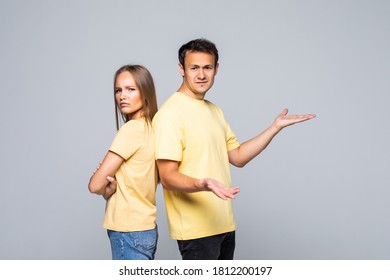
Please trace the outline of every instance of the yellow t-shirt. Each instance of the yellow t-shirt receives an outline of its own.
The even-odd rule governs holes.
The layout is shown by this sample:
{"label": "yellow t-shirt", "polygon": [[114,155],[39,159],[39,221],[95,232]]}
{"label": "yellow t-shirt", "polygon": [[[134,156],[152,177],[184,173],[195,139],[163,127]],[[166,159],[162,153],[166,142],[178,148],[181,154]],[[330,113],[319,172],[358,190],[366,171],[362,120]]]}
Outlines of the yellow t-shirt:
{"label": "yellow t-shirt", "polygon": [[124,124],[117,133],[113,141],[109,150],[119,155],[125,160],[118,170],[115,175],[117,182],[117,190],[110,198],[107,203],[103,227],[112,230],[126,232],[147,230],[155,228],[156,222],[156,204],[155,197],[157,181],[157,173],[154,155],[154,136],[152,126],[143,118],[138,120],[131,120]]}
{"label": "yellow t-shirt", "polygon": [[[225,120],[222,112],[217,106],[206,100],[195,100],[177,91],[165,102],[153,119],[153,125],[155,132],[155,147],[156,159],[165,159],[179,161],[179,171],[184,174],[196,178],[213,178],[230,187],[231,180],[228,156],[228,151],[237,148],[239,144],[234,134]],[[222,200],[211,192],[202,192],[190,193],[171,191],[164,189],[164,195],[171,239],[186,240],[210,236],[235,230],[235,224],[231,200]]]}

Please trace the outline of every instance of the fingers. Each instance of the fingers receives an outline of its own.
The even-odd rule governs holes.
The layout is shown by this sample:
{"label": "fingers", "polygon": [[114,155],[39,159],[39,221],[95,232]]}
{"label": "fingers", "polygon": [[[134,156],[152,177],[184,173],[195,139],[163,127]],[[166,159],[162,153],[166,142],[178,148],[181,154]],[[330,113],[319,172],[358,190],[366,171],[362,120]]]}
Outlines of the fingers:
{"label": "fingers", "polygon": [[109,184],[107,186],[108,189],[110,189],[115,192],[115,191],[117,187],[117,183],[115,177],[108,176],[106,177],[109,182]]}
{"label": "fingers", "polygon": [[205,178],[200,180],[205,186],[207,190],[213,192],[215,195],[224,200],[230,199],[234,199],[236,194],[240,191],[239,187],[230,188],[219,182],[213,179],[209,178]]}
{"label": "fingers", "polygon": [[228,190],[228,195],[226,195],[226,198],[235,199],[235,195],[240,191],[239,187],[234,187],[236,188],[230,188],[226,189]]}
{"label": "fingers", "polygon": [[225,200],[230,199],[235,199],[235,195],[236,193],[231,189],[225,189],[225,191],[223,191],[220,197],[221,198]]}
{"label": "fingers", "polygon": [[298,115],[293,115],[287,116],[288,112],[289,112],[288,108],[284,108],[280,114],[282,116],[286,116],[292,118],[298,118],[307,119],[311,119],[316,117],[316,114],[312,114]]}
{"label": "fingers", "polygon": [[291,116],[294,121],[297,122],[301,122],[315,118],[317,116],[314,114],[308,114],[306,115],[301,115]]}
{"label": "fingers", "polygon": [[316,117],[316,115],[314,114],[306,114],[304,115],[292,115],[295,116],[298,118],[309,119]]}
{"label": "fingers", "polygon": [[315,118],[316,116],[316,114],[308,114],[305,116],[309,119]]}
{"label": "fingers", "polygon": [[300,115],[296,114],[292,115],[287,115],[288,110],[286,109],[284,109],[280,115],[276,118],[275,123],[277,126],[278,127],[283,128],[291,125],[309,120],[314,118],[317,116],[314,114],[310,114]]}
{"label": "fingers", "polygon": [[240,188],[238,187],[233,188],[231,189],[233,194],[235,195],[236,194],[240,192]]}

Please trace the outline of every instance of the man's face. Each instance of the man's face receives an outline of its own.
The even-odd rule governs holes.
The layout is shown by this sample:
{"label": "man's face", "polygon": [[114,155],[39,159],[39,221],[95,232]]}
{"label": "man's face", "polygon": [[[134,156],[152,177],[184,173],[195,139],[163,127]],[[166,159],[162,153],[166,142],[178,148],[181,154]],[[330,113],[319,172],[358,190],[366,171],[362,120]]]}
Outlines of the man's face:
{"label": "man's face", "polygon": [[183,76],[183,85],[182,90],[186,91],[186,93],[198,98],[203,98],[205,94],[212,86],[214,82],[214,78],[217,73],[218,68],[218,64],[215,66],[215,59],[213,55],[208,53],[198,52],[187,52],[185,57],[184,66],[180,64],[179,66],[181,75]]}

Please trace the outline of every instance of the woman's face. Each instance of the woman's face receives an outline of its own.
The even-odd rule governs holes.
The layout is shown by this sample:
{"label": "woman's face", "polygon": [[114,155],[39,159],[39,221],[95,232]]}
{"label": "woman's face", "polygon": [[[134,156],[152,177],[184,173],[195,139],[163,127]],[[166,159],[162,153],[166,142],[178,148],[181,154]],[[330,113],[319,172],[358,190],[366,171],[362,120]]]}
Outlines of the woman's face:
{"label": "woman's face", "polygon": [[142,117],[143,109],[143,103],[141,94],[137,86],[131,73],[126,71],[119,74],[116,79],[114,92],[115,94],[115,99],[118,106],[122,113],[129,116],[129,119],[138,119]]}

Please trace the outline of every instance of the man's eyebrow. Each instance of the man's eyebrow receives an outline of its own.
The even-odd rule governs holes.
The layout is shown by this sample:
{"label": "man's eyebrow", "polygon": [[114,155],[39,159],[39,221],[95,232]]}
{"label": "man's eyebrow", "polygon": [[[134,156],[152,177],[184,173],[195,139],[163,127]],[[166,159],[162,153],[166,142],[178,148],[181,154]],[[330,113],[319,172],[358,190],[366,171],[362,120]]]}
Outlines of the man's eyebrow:
{"label": "man's eyebrow", "polygon": [[189,64],[190,67],[203,67],[201,68],[208,67],[214,67],[214,65],[212,64],[206,64],[202,66],[198,64]]}

